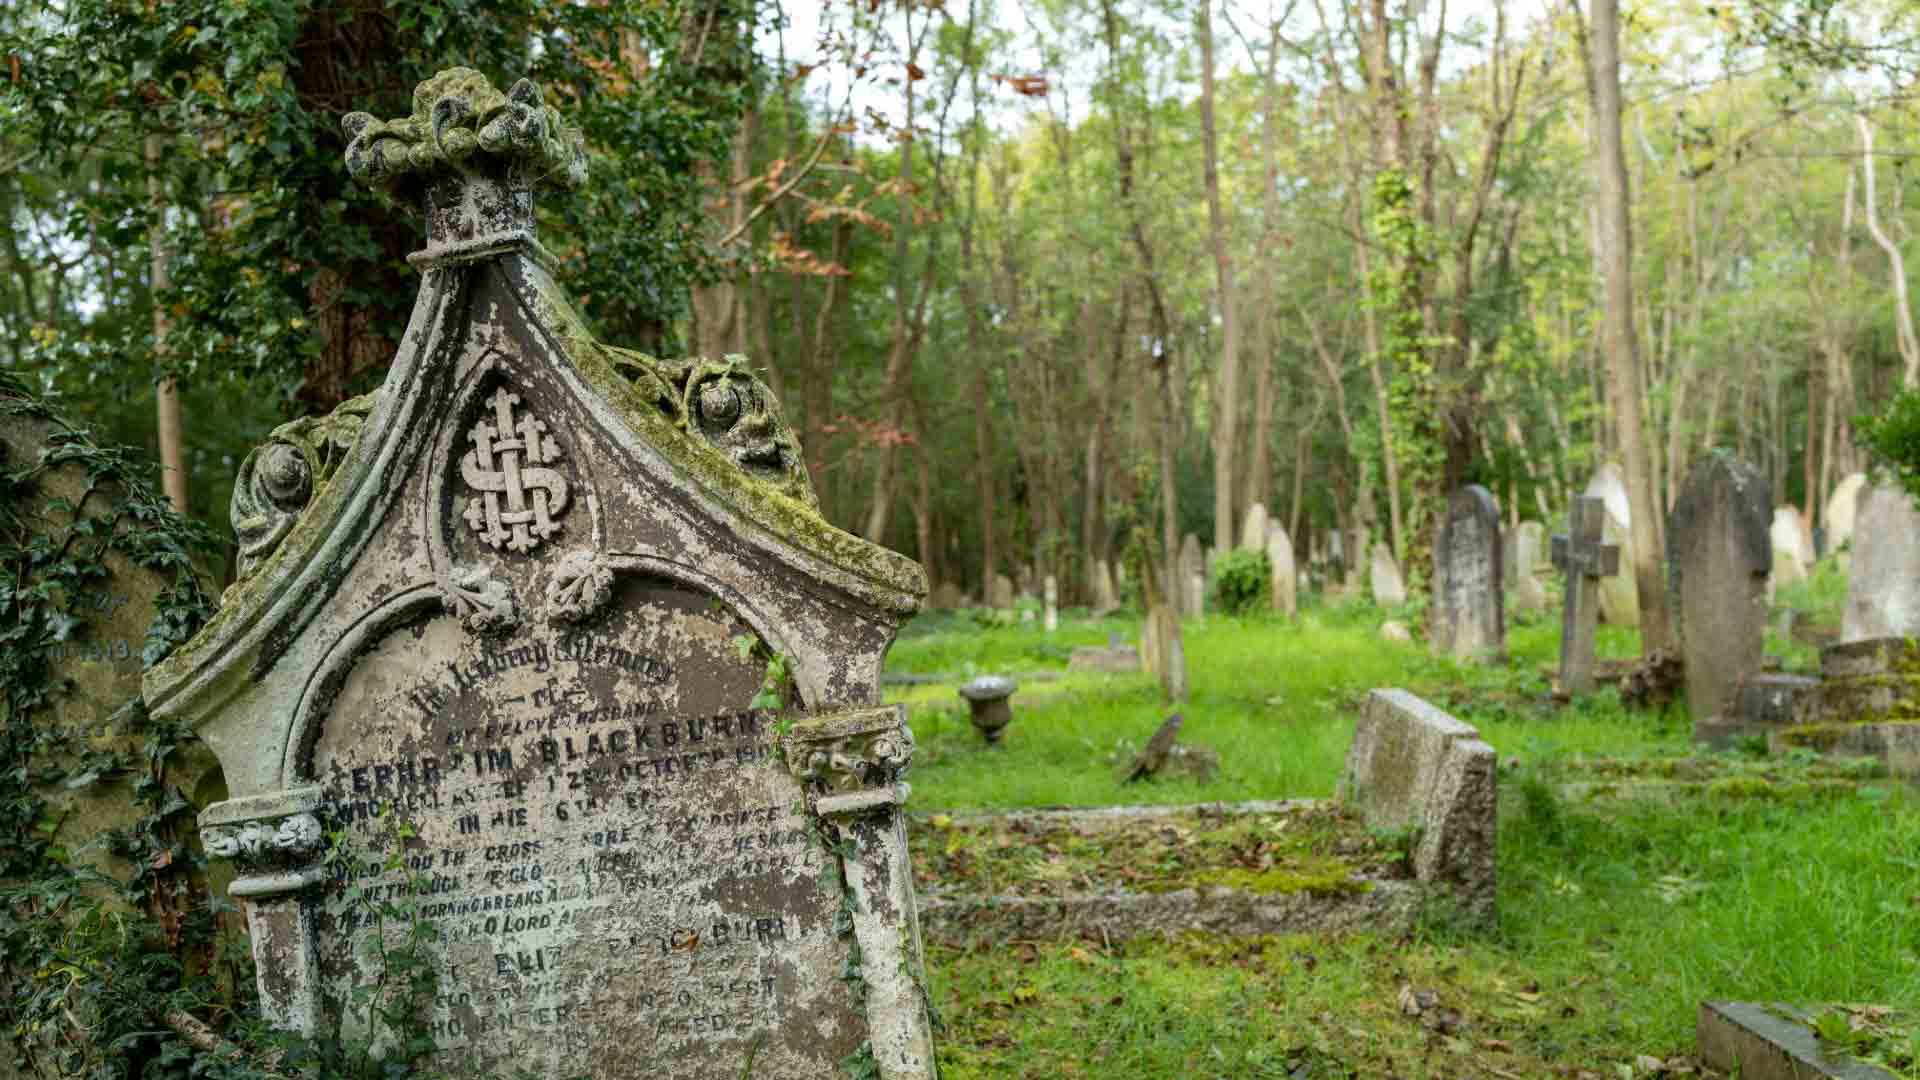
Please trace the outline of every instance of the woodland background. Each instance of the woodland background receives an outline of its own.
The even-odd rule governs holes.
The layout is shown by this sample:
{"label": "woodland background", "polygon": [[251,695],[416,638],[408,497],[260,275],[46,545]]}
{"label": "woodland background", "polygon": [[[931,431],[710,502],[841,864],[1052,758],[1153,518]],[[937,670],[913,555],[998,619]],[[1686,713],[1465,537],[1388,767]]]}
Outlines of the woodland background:
{"label": "woodland background", "polygon": [[[1914,7],[1886,0],[1642,4],[1429,0],[834,0],[793,20],[777,0],[402,2],[48,0],[0,14],[0,362],[113,439],[171,453],[167,408],[179,410],[180,500],[220,530],[238,460],[275,425],[377,387],[412,304],[419,222],[347,182],[339,119],[350,110],[404,116],[412,86],[439,68],[465,63],[504,85],[525,74],[586,132],[594,162],[587,189],[543,201],[543,238],[599,337],[663,354],[747,353],[779,394],[832,522],[906,552],[969,592],[1020,564],[1060,575],[1072,600],[1095,559],[1117,560],[1137,538],[1166,556],[1184,531],[1223,545],[1247,505],[1263,501],[1291,534],[1370,524],[1418,574],[1437,506],[1458,482],[1487,484],[1510,518],[1554,518],[1602,460],[1623,458],[1653,507],[1668,506],[1693,458],[1721,446],[1756,464],[1817,525],[1826,492],[1864,461],[1852,427],[1920,372],[1903,256],[1912,246]],[[1609,193],[1608,145],[1618,145],[1627,201]],[[1608,44],[1618,41],[1618,94],[1609,106]]]}

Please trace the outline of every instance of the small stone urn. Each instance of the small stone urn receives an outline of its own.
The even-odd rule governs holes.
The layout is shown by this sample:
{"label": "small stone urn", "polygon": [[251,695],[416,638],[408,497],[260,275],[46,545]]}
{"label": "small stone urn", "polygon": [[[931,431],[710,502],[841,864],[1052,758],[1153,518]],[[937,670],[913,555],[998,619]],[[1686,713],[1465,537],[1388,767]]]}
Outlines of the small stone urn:
{"label": "small stone urn", "polygon": [[1004,676],[990,675],[977,677],[959,688],[959,693],[969,701],[971,710],[970,720],[988,745],[997,745],[1012,717],[1009,699],[1018,687],[1012,679]]}

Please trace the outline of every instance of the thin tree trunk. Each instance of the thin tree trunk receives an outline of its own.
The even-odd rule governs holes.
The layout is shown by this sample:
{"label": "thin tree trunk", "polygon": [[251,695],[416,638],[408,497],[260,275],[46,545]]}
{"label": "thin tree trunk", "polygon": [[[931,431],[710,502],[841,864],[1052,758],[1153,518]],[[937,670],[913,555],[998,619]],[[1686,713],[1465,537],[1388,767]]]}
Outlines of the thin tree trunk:
{"label": "thin tree trunk", "polygon": [[1239,404],[1239,334],[1234,273],[1220,193],[1215,113],[1216,81],[1210,0],[1202,0],[1197,6],[1197,27],[1202,63],[1202,90],[1200,108],[1203,149],[1203,176],[1216,278],[1216,297],[1222,321],[1221,359],[1215,384],[1212,441],[1214,456],[1214,545],[1224,551],[1234,546],[1234,456]]}
{"label": "thin tree trunk", "polygon": [[[170,287],[170,255],[165,242],[166,190],[160,172],[163,143],[160,134],[148,134],[144,145],[149,206],[150,292],[152,296],[154,352],[156,364],[165,363],[169,323],[161,294]],[[176,379],[169,375],[161,378],[156,385],[156,425],[164,491],[175,510],[182,514],[188,513],[187,476],[184,460],[180,406]]]}
{"label": "thin tree trunk", "polygon": [[1632,555],[1640,610],[1642,652],[1647,656],[1667,646],[1671,639],[1650,459],[1642,418],[1639,364],[1633,318],[1629,185],[1622,143],[1618,0],[1594,0],[1591,32],[1582,49],[1595,132],[1592,145],[1599,227],[1596,232],[1604,286],[1602,338],[1605,383],[1624,457],[1631,516]]}
{"label": "thin tree trunk", "polygon": [[1890,264],[1890,275],[1894,289],[1897,342],[1903,361],[1903,388],[1910,390],[1920,388],[1920,339],[1916,336],[1902,254],[1899,248],[1882,228],[1878,219],[1876,191],[1876,169],[1874,161],[1873,127],[1865,115],[1856,113],[1855,118],[1862,140],[1862,155],[1865,180],[1864,202],[1866,223],[1871,236],[1887,256]]}

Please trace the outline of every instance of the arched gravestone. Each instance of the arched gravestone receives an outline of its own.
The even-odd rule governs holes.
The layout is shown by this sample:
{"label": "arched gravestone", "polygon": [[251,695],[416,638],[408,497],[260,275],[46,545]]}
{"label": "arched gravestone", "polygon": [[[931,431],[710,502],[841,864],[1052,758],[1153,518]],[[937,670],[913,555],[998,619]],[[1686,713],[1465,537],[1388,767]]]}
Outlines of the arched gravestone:
{"label": "arched gravestone", "polygon": [[1434,547],[1436,611],[1432,629],[1435,652],[1463,659],[1504,655],[1504,596],[1498,508],[1489,492],[1478,484],[1457,489],[1449,499],[1446,514]]}
{"label": "arched gravestone", "polygon": [[1669,576],[1675,623],[1685,661],[1688,701],[1698,739],[1719,739],[1729,695],[1742,677],[1760,670],[1767,616],[1767,582],[1774,562],[1769,533],[1771,494],[1769,482],[1756,469],[1725,454],[1713,453],[1695,465],[1687,476],[1668,523]]}
{"label": "arched gravestone", "polygon": [[[884,1078],[931,1078],[934,1064],[900,802],[913,741],[899,709],[877,707],[882,656],[927,589],[918,565],[831,527],[819,516],[795,440],[762,382],[734,363],[658,360],[595,342],[550,276],[551,258],[534,238],[534,184],[584,180],[582,140],[525,80],[502,96],[476,72],[454,68],[421,85],[404,120],[347,117],[349,172],[425,209],[427,245],[410,259],[424,275],[408,331],[381,390],[320,424],[285,430],[246,461],[234,501],[248,568],[213,623],[145,680],[151,708],[192,722],[221,758],[233,797],[201,815],[210,849],[236,858],[268,1017],[280,1025],[325,1034],[363,1025],[349,992],[379,977],[365,950],[374,931],[325,857],[323,829],[344,830],[356,872],[377,856],[395,818],[418,834],[403,845],[440,938],[426,947],[441,982],[429,1016],[441,1068],[460,1076],[816,1078],[868,1057]],[[360,885],[390,897],[407,882],[363,876]],[[788,708],[761,709],[768,683]]]}

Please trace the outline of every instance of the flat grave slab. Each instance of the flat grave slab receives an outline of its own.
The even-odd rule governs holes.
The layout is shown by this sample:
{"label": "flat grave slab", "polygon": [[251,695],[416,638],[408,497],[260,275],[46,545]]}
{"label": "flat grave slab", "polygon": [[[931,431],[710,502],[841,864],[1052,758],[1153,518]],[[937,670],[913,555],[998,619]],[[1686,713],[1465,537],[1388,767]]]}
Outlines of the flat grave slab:
{"label": "flat grave slab", "polygon": [[1822,1041],[1816,1033],[1815,1018],[1822,1010],[1804,1010],[1786,1005],[1745,1002],[1709,1001],[1700,1005],[1696,1031],[1697,1050],[1707,1066],[1736,1071],[1741,1080],[1899,1080],[1895,1073],[1850,1057],[1839,1045]]}

